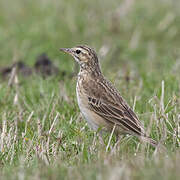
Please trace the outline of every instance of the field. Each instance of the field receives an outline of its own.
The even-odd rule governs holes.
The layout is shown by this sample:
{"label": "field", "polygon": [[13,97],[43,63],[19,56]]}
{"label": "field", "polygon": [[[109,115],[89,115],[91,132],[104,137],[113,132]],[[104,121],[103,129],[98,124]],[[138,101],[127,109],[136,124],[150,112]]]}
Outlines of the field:
{"label": "field", "polygon": [[[43,179],[47,180],[64,179],[87,179],[136,180],[147,179],[170,180],[180,179],[180,72],[180,0],[153,0],[149,1],[139,0],[96,0],[81,0],[77,1],[69,0],[46,0],[32,1],[18,0],[14,1],[6,0],[0,0],[0,68],[1,72],[0,85],[0,179],[25,179],[34,180]],[[75,89],[76,83],[77,66],[71,57],[60,52],[59,48],[76,46],[80,44],[86,44],[95,49],[98,54],[104,75],[115,84],[123,96],[138,115],[150,136],[164,146],[163,150],[159,148],[155,149],[147,144],[141,143],[137,138],[125,135],[117,146],[113,135],[108,150],[107,147],[111,135],[107,133],[103,135],[104,145],[100,141],[98,133],[93,132],[87,125],[80,113],[77,105]],[[34,72],[29,76],[25,76],[15,68],[9,73],[8,77],[2,77],[2,69],[20,60],[32,68],[37,58],[41,53],[46,53],[53,62],[55,66],[59,68],[60,73],[49,76],[43,76]]]}

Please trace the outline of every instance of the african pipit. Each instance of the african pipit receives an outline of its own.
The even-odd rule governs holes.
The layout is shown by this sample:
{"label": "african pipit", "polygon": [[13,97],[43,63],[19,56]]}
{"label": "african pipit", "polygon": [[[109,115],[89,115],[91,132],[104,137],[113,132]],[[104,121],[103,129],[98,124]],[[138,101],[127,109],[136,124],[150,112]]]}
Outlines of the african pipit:
{"label": "african pipit", "polygon": [[81,112],[87,121],[88,125],[94,130],[96,131],[100,128],[106,131],[111,131],[114,129],[115,135],[124,134],[128,134],[136,136],[154,146],[157,145],[156,141],[147,136],[143,126],[136,115],[126,102],[122,97],[118,91],[102,74],[96,53],[93,49],[83,45],[84,46],[79,46],[72,48],[61,48],[60,50],[69,54],[77,61],[80,66],[80,70],[78,76],[76,91],[78,104]]}

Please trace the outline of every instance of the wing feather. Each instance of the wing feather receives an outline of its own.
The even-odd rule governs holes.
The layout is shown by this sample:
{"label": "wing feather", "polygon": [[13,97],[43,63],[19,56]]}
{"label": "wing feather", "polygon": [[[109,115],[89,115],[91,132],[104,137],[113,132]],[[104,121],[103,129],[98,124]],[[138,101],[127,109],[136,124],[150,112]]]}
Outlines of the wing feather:
{"label": "wing feather", "polygon": [[89,96],[88,100],[89,100],[88,102],[91,109],[99,115],[108,121],[114,124],[118,125],[122,128],[127,131],[129,131],[138,135],[142,135],[144,134],[142,128],[137,121],[137,116],[133,116],[133,114],[129,110],[130,108],[121,105],[121,104],[114,106],[114,105],[102,102],[100,99],[90,98]]}

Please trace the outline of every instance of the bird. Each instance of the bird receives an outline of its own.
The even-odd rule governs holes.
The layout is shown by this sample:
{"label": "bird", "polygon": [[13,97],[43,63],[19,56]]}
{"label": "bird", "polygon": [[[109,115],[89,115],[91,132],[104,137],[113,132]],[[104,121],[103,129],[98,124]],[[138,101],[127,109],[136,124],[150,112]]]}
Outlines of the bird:
{"label": "bird", "polygon": [[157,146],[157,142],[148,136],[141,122],[138,117],[122,96],[115,86],[108,80],[104,76],[101,70],[99,62],[98,57],[94,49],[91,48],[86,45],[81,45],[71,48],[60,48],[60,50],[66,53],[71,55],[79,65],[80,67],[77,79],[76,89],[76,93],[78,105],[81,112],[83,116],[92,130],[97,131],[101,128],[101,131],[112,132],[114,127],[114,132],[117,136],[126,134],[138,137],[141,141],[146,142],[155,147]]}

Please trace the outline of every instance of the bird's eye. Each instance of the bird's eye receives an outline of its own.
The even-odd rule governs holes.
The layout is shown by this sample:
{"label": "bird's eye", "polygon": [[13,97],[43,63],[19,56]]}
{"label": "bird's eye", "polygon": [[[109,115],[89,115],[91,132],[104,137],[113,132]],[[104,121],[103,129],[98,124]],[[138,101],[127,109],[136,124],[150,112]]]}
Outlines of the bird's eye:
{"label": "bird's eye", "polygon": [[82,52],[80,50],[76,50],[76,54],[80,54]]}

